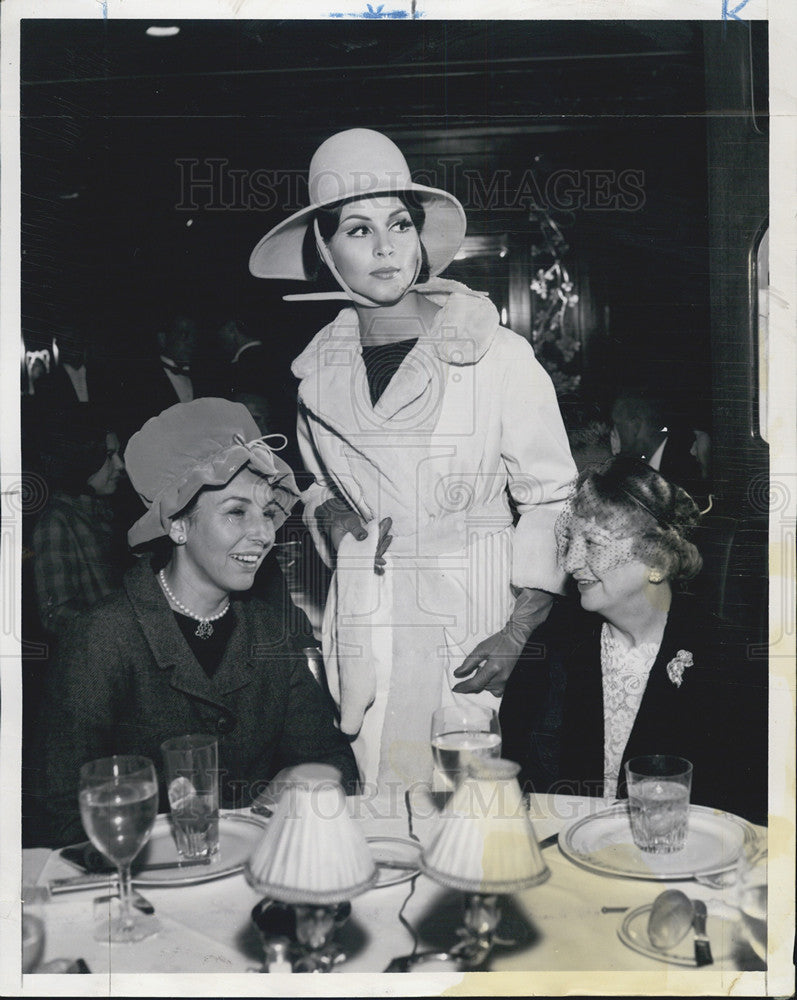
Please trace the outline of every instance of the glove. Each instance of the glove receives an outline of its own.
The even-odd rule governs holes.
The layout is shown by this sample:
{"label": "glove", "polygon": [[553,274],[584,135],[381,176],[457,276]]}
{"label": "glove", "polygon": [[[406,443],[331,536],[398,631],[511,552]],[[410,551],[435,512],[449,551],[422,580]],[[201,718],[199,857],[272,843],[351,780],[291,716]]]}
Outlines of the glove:
{"label": "glove", "polygon": [[[343,499],[331,498],[318,506],[314,512],[320,533],[326,535],[334,552],[338,550],[342,538],[350,531],[357,541],[366,540],[367,532],[364,521]],[[385,565],[384,554],[393,538],[389,533],[393,520],[387,516],[379,523],[380,535],[375,553],[374,572],[378,575],[383,575]]]}
{"label": "glove", "polygon": [[368,535],[363,521],[357,513],[343,500],[336,498],[331,498],[318,506],[315,511],[315,516],[320,533],[327,535],[333,551],[337,552],[340,542],[346,533],[351,532],[357,540],[364,540]]}
{"label": "glove", "polygon": [[501,630],[479,643],[461,665],[454,670],[454,676],[468,678],[453,687],[455,693],[477,693],[485,689],[498,698],[502,696],[507,682],[525,645],[535,628],[546,620],[553,604],[553,595],[541,590],[525,588],[520,591],[509,620]]}

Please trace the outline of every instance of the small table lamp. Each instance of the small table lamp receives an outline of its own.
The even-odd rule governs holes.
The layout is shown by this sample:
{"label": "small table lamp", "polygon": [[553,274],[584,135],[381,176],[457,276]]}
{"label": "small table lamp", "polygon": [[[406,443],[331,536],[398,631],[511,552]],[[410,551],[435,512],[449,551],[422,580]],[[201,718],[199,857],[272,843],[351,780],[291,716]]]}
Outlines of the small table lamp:
{"label": "small table lamp", "polygon": [[500,920],[499,895],[514,893],[542,883],[549,877],[550,871],[544,862],[516,780],[519,766],[510,760],[473,760],[468,767],[469,775],[457,789],[440,815],[438,828],[428,849],[422,853],[421,870],[441,885],[466,892],[464,929],[458,932],[462,940],[448,952],[464,966],[474,968],[483,965],[497,940],[495,932]]}
{"label": "small table lamp", "polygon": [[332,939],[335,929],[349,915],[348,901],[369,888],[376,880],[377,870],[365,837],[348,814],[338,769],[327,765],[305,764],[293,768],[285,777],[287,783],[262,839],[246,864],[245,873],[250,884],[269,898],[255,909],[254,916],[268,947],[267,923],[256,916],[267,912],[273,901],[290,905],[295,915],[295,941],[291,943],[291,961],[296,971],[326,971],[346,957]]}

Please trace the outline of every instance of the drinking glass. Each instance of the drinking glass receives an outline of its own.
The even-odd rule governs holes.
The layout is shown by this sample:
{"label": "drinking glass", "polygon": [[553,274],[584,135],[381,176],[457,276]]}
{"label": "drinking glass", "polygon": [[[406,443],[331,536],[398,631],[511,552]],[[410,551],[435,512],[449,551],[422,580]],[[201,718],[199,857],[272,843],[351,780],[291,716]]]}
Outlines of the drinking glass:
{"label": "drinking glass", "polygon": [[438,709],[433,713],[431,728],[431,746],[436,767],[456,787],[467,775],[468,763],[473,759],[501,757],[501,730],[496,710],[476,705],[460,706],[446,706]]}
{"label": "drinking glass", "polygon": [[42,920],[37,916],[23,912],[22,919],[22,960],[21,969],[23,973],[30,973],[35,971],[40,962],[44,952],[45,942],[45,928]]}
{"label": "drinking glass", "polygon": [[642,851],[659,854],[679,851],[684,847],[688,825],[688,815],[693,765],[686,759],[670,755],[650,755],[631,759],[625,764],[631,829],[634,842]]}
{"label": "drinking glass", "polygon": [[149,838],[157,815],[158,787],[156,772],[150,759],[138,756],[113,756],[84,764],[80,772],[79,806],[83,825],[93,845],[117,867],[119,876],[120,913],[111,919],[109,928],[102,922],[95,927],[94,940],[118,942],[136,942],[148,937],[160,928],[156,917],[133,913],[131,906],[131,864]]}
{"label": "drinking glass", "polygon": [[219,848],[219,815],[218,744],[216,738],[210,735],[192,734],[163,741],[161,748],[177,852],[181,860],[193,860],[217,855]]}
{"label": "drinking glass", "polygon": [[767,851],[763,850],[751,856],[743,854],[738,867],[738,879],[736,888],[738,900],[736,904],[741,914],[741,931],[744,938],[762,962],[766,964],[767,954],[767,912],[768,890]]}

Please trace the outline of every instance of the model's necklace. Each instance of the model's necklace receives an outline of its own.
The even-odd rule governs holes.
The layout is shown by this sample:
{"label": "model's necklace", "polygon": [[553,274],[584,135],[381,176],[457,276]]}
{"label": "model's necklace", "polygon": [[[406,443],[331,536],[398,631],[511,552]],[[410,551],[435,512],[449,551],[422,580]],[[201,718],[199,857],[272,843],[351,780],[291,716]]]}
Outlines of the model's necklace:
{"label": "model's necklace", "polygon": [[158,574],[158,578],[163,589],[166,595],[169,599],[184,615],[195,620],[199,623],[194,633],[198,638],[207,639],[211,637],[214,631],[212,623],[224,616],[229,609],[230,605],[229,599],[222,610],[215,615],[205,618],[200,617],[190,610],[176,598],[166,582],[164,569],[161,569]]}

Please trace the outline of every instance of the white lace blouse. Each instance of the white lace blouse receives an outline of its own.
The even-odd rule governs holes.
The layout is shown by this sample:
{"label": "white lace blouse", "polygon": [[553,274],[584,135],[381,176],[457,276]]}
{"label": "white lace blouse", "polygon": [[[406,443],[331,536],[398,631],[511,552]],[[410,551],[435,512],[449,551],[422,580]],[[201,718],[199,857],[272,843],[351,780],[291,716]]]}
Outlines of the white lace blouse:
{"label": "white lace blouse", "polygon": [[624,638],[606,622],[602,625],[601,640],[601,654],[604,725],[604,797],[613,799],[616,795],[620,766],[625,748],[638,712],[650,672],[659,649],[661,640],[648,642],[636,647],[629,647]]}

